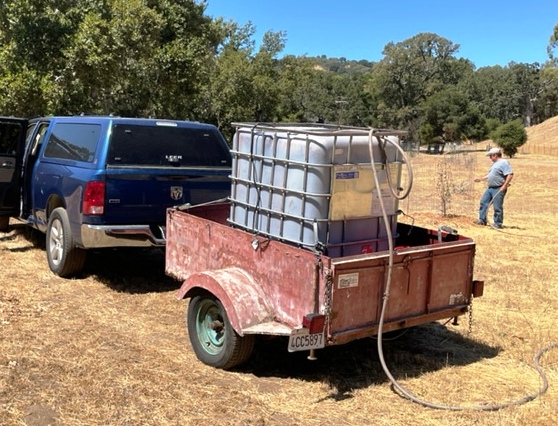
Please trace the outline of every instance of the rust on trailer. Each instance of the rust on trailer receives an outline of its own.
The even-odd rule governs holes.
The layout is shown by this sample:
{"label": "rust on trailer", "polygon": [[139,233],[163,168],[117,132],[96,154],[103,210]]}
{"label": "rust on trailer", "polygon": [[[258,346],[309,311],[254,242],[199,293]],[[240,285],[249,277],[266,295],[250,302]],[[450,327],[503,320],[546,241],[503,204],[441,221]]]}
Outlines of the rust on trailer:
{"label": "rust on trailer", "polygon": [[[460,308],[449,309],[435,313],[413,317],[405,318],[397,321],[385,322],[382,329],[383,332],[398,330],[439,320],[444,319],[461,316],[467,312],[467,307],[458,307]],[[336,345],[343,344],[366,337],[372,337],[377,335],[379,330],[379,323],[371,324],[365,327],[339,331],[329,336],[329,345]]]}
{"label": "rust on trailer", "polygon": [[[471,278],[474,249],[474,243],[469,238],[458,241],[437,245],[409,248],[397,251],[394,255],[391,282],[388,302],[384,318],[386,330],[406,327],[438,319],[461,315],[465,312],[472,296],[472,282]],[[389,253],[382,252],[365,258],[347,259],[334,259],[332,263],[334,274],[332,294],[331,322],[329,330],[332,340],[338,343],[361,337],[376,335],[385,291]]]}
{"label": "rust on trailer", "polygon": [[241,336],[245,328],[272,321],[273,317],[271,308],[267,305],[267,298],[262,289],[246,271],[235,267],[222,269],[206,271],[190,275],[184,282],[180,289],[177,297],[181,299],[188,296],[192,289],[201,288],[211,293],[221,301],[227,313],[232,326]]}
{"label": "rust on trailer", "polygon": [[[259,331],[254,322],[257,317],[265,324],[259,329],[278,330],[280,334],[288,334],[293,327],[299,325],[304,315],[314,311],[316,301],[308,295],[323,294],[323,275],[319,275],[319,290],[315,292],[315,275],[316,255],[310,251],[257,236],[221,223],[204,219],[207,211],[192,209],[187,213],[172,209],[168,211],[167,226],[166,269],[167,274],[185,283],[179,291],[179,297],[189,297],[207,286],[222,295],[233,312],[231,323],[238,333]],[[228,204],[213,207],[209,209],[229,209]],[[230,272],[234,269],[235,277],[231,279]],[[250,278],[242,281],[242,274]],[[256,302],[247,300],[256,297]],[[318,306],[324,301],[320,298]],[[257,313],[253,311],[255,305]]]}

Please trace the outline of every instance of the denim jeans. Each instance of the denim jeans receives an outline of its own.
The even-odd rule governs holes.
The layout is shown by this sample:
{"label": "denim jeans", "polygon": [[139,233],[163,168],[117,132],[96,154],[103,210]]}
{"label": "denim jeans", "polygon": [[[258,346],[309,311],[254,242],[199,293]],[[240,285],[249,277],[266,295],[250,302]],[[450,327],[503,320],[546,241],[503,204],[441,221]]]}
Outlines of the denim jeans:
{"label": "denim jeans", "polygon": [[503,205],[506,190],[502,191],[499,191],[499,188],[487,188],[481,198],[480,202],[479,215],[479,219],[485,223],[487,223],[487,213],[489,208],[492,203],[494,212],[494,226],[502,227],[504,218]]}

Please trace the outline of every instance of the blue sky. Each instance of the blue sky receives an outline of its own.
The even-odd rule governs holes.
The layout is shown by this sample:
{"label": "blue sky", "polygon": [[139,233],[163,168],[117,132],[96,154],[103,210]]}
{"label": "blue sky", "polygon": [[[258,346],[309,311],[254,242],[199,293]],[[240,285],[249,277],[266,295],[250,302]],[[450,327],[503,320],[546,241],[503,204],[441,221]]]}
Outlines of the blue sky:
{"label": "blue sky", "polygon": [[423,32],[434,33],[461,46],[456,56],[469,59],[478,67],[500,65],[505,66],[511,61],[524,63],[545,62],[548,58],[546,51],[554,26],[558,23],[558,0],[504,1],[476,0],[262,0],[207,0],[206,15],[232,20],[242,25],[251,21],[257,30],[254,40],[259,43],[265,31],[285,31],[287,39],[282,55],[286,54],[314,56],[343,57],[353,60],[379,61],[384,47],[389,42],[397,43]]}

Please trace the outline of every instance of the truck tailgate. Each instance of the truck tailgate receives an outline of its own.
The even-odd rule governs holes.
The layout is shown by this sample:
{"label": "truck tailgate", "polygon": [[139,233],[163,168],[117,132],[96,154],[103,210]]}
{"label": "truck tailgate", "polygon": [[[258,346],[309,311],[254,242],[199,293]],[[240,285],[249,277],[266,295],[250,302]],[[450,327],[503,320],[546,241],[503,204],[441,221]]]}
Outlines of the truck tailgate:
{"label": "truck tailgate", "polygon": [[161,168],[108,168],[106,175],[106,207],[105,224],[147,223],[164,224],[166,219],[165,212],[168,207],[188,203],[195,205],[227,197],[230,193],[229,168],[215,169],[192,168],[188,170]]}

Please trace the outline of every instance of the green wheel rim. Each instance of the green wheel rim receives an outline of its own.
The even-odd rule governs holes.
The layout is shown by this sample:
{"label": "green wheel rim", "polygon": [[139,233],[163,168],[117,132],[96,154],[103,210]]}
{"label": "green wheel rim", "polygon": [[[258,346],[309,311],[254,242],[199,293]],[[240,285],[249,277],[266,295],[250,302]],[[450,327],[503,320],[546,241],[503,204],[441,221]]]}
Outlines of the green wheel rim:
{"label": "green wheel rim", "polygon": [[223,323],[223,316],[221,310],[214,301],[206,299],[201,302],[197,313],[196,330],[198,338],[204,350],[211,355],[218,355],[223,349],[225,338],[225,328],[215,329],[215,321]]}

